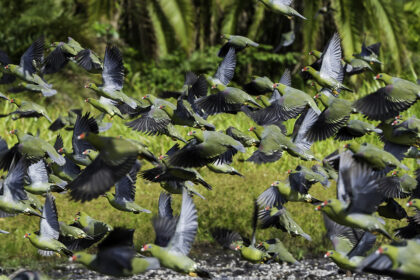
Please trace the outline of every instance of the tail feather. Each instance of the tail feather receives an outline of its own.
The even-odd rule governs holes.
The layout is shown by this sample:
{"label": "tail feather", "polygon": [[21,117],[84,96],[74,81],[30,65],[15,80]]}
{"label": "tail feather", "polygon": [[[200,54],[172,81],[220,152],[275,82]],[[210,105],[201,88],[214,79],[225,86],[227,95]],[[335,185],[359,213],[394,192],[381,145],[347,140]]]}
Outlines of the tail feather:
{"label": "tail feather", "polygon": [[196,268],[195,272],[199,277],[204,278],[209,278],[209,279],[213,278],[212,274],[209,271],[202,268]]}

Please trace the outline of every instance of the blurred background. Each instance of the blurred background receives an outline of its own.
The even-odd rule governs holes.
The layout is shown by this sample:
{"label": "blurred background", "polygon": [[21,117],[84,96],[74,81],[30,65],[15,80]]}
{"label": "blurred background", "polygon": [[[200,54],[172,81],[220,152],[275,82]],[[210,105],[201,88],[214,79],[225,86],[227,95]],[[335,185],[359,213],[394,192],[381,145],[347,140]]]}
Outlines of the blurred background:
{"label": "blurred background", "polygon": [[[107,42],[112,42],[122,48],[127,70],[128,84],[153,92],[159,90],[179,87],[183,82],[183,75],[188,69],[199,73],[215,71],[219,60],[216,55],[217,49],[222,43],[221,34],[226,33],[246,36],[263,45],[257,49],[249,49],[240,57],[234,83],[243,84],[250,74],[266,75],[274,79],[280,76],[284,68],[289,67],[296,73],[300,68],[313,60],[307,53],[313,49],[321,50],[335,30],[340,33],[345,57],[351,57],[353,53],[359,52],[364,38],[367,44],[382,42],[380,61],[384,62],[382,71],[412,79],[417,79],[417,70],[420,65],[420,22],[418,16],[420,12],[420,0],[295,0],[295,8],[309,20],[291,20],[266,10],[258,0],[52,0],[36,1],[32,0],[10,1],[2,0],[0,4],[0,47],[16,61],[33,40],[41,35],[45,36],[47,42],[66,41],[68,35],[102,55]],[[357,88],[362,77],[352,79],[350,83]],[[301,82],[298,78],[294,83]]]}

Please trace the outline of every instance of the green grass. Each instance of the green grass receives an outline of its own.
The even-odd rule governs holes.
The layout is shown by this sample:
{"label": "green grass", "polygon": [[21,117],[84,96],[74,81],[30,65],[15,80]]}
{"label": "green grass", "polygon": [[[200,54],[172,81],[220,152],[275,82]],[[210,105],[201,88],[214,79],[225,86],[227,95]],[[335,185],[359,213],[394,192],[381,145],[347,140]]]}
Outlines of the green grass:
{"label": "green grass", "polygon": [[[246,177],[215,174],[205,169],[201,171],[205,179],[215,188],[210,192],[199,186],[199,190],[207,199],[194,198],[199,216],[199,227],[196,243],[213,242],[208,230],[214,227],[221,226],[233,229],[248,237],[251,233],[251,218],[254,199],[275,180],[284,180],[287,176],[287,170],[292,169],[299,164],[311,167],[312,163],[303,162],[286,154],[278,162],[259,166],[251,163],[240,161],[252,155],[253,149],[248,149],[247,154],[236,156],[233,166]],[[158,184],[145,181],[139,178],[137,185],[136,201],[142,206],[153,211],[151,215],[145,214],[136,215],[117,211],[109,205],[105,198],[99,198],[83,204],[70,201],[68,195],[55,194],[60,221],[70,223],[77,212],[81,210],[114,226],[123,226],[136,229],[135,242],[137,249],[141,244],[155,240],[150,220],[157,211],[158,196],[162,190]],[[301,238],[294,238],[277,230],[258,230],[258,239],[279,237],[296,257],[321,254],[331,247],[330,242],[324,238],[325,231],[320,213],[314,211],[314,205],[290,202],[285,205],[306,233],[310,234],[313,240],[309,242]],[[0,266],[5,267],[29,266],[36,267],[44,259],[37,255],[37,250],[22,236],[27,232],[38,231],[39,218],[20,215],[15,217],[0,219],[0,228],[9,231],[10,235],[0,235]],[[94,109],[83,102],[83,98],[92,94],[83,88],[87,78],[66,72],[65,81],[62,76],[52,77],[51,81],[59,91],[58,95],[48,100],[42,99],[37,95],[32,95],[32,99],[46,105],[51,118],[55,119],[60,114],[64,114],[68,109],[80,107],[85,111]],[[36,134],[38,130],[41,137],[53,143],[57,135],[47,129],[50,124],[44,119],[28,119],[13,121],[9,118],[5,118],[0,121],[1,137],[5,138],[10,146],[16,142],[15,137],[8,134],[10,130],[16,128]],[[124,125],[122,121],[115,118],[113,127],[105,135],[119,135],[143,141],[157,155],[164,153],[173,144],[167,136],[148,137],[132,131]],[[245,132],[252,124],[242,113],[236,116],[221,115],[208,118],[220,130],[232,125]],[[321,158],[338,148],[344,147],[345,142],[338,142],[330,139],[313,145],[312,150],[317,157]],[[315,184],[310,191],[313,196],[322,200],[335,196],[335,185],[326,190],[319,184]],[[366,142],[382,145],[376,136],[370,135],[355,141]],[[66,147],[70,148],[71,132],[60,130]],[[9,112],[14,105],[1,102],[0,113]],[[387,227],[390,231],[404,223],[387,220]],[[403,114],[409,116],[420,110],[420,103]],[[179,212],[180,196],[176,196],[173,205],[175,212]],[[403,162],[414,171],[416,161],[407,159]],[[368,92],[373,88],[363,83],[362,92]],[[145,92],[129,93],[136,97],[143,96]],[[290,132],[293,126],[293,121],[288,121],[287,126]],[[188,129],[180,126],[180,130],[185,136]],[[22,93],[22,97],[29,99],[30,93]],[[349,93],[345,98],[354,99]],[[147,162],[143,169],[151,167]],[[378,241],[383,241],[381,236]],[[66,261],[63,257],[60,261]],[[0,88],[4,92],[5,88]]]}

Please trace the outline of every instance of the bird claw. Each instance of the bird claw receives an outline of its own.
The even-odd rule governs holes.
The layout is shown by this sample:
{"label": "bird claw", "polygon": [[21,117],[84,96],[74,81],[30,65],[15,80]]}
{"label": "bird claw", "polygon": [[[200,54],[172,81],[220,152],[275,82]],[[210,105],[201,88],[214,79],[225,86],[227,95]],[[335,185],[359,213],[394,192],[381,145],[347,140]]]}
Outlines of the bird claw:
{"label": "bird claw", "polygon": [[194,277],[198,277],[198,274],[194,272],[189,272],[189,276]]}

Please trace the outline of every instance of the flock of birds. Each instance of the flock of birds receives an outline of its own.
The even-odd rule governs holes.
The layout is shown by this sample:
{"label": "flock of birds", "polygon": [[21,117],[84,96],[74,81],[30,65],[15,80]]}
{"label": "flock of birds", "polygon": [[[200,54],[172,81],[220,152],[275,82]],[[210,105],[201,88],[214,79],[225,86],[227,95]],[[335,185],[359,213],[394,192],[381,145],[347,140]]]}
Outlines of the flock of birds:
{"label": "flock of birds", "polygon": [[[108,44],[103,61],[93,50],[84,48],[72,38],[51,44],[50,53],[44,58],[44,38],[37,39],[22,56],[19,65],[13,64],[4,52],[0,52],[1,83],[20,82],[9,92],[30,91],[50,97],[58,92],[43,79],[43,74],[55,74],[68,63],[75,63],[89,72],[102,75],[102,85],[91,83],[84,86],[94,91],[100,99],[90,98],[84,100],[100,113],[96,118],[79,110],[70,110],[67,115],[52,121],[44,107],[34,102],[1,94],[2,98],[16,105],[16,110],[4,115],[14,118],[44,118],[51,122],[50,130],[57,131],[63,128],[73,132],[72,149],[67,151],[59,134],[54,145],[21,129],[9,131],[17,137],[18,143],[11,147],[0,138],[0,168],[8,173],[0,182],[0,218],[21,214],[40,217],[40,231],[24,235],[42,256],[65,255],[99,273],[120,277],[138,274],[161,266],[193,276],[213,277],[188,256],[197,232],[197,212],[192,196],[203,197],[195,186],[199,184],[211,191],[212,187],[200,174],[198,169],[205,168],[217,173],[243,176],[231,165],[234,155],[255,146],[256,150],[246,161],[262,164],[280,160],[285,152],[304,161],[316,161],[311,168],[300,165],[290,171],[286,181],[276,181],[255,200],[252,221],[253,235],[250,240],[227,228],[211,228],[212,237],[225,248],[240,251],[242,257],[251,262],[298,262],[278,238],[256,242],[256,229],[275,227],[294,236],[312,240],[294,220],[284,206],[288,201],[314,204],[323,214],[328,236],[334,249],[325,254],[345,271],[363,271],[417,280],[420,276],[420,212],[410,217],[395,199],[409,197],[408,206],[420,210],[420,170],[415,179],[406,173],[408,169],[401,161],[405,158],[418,159],[420,120],[413,116],[403,121],[399,114],[420,100],[420,85],[381,72],[374,77],[385,83],[384,87],[353,102],[340,97],[340,91],[353,91],[343,83],[345,77],[373,70],[372,65],[382,63],[378,60],[380,43],[368,46],[363,43],[362,50],[350,60],[343,60],[339,34],[335,33],[322,52],[309,52],[317,59],[313,64],[302,69],[303,78],[312,80],[318,93],[313,97],[304,91],[292,87],[291,71],[286,70],[277,84],[266,77],[255,77],[241,89],[228,86],[234,75],[237,54],[247,47],[259,47],[257,43],[245,37],[234,35],[222,35],[226,42],[217,54],[223,59],[214,75],[197,75],[191,72],[186,74],[184,86],[178,91],[163,92],[158,96],[146,95],[139,99],[123,93],[124,73],[122,55],[117,47]],[[135,203],[136,179],[139,172],[144,180],[159,183],[165,191],[160,194],[158,214],[152,220],[156,235],[155,242],[140,247],[151,257],[140,256],[133,243],[133,230],[113,227],[80,211],[71,225],[58,221],[54,193],[67,193],[72,200],[86,202],[104,195],[115,209],[136,214],[151,212]],[[126,125],[135,131],[150,135],[165,135],[177,143],[164,155],[157,158],[143,143],[133,139],[100,136],[113,125],[104,121],[106,115],[127,120]],[[359,144],[352,142],[321,160],[311,153],[311,144],[333,137],[338,141],[349,140],[370,133],[376,133],[384,143],[384,148],[369,143]],[[218,114],[233,114],[245,113],[254,124],[249,130],[255,137],[234,127],[218,132],[207,116]],[[337,197],[321,201],[308,194],[311,186],[317,182],[328,188],[331,180],[337,182]],[[304,18],[290,7],[291,0],[260,0],[271,10],[292,17]],[[394,236],[386,230],[384,221],[380,216],[390,219],[407,219],[407,226],[396,229]],[[173,216],[171,194],[182,194],[182,206],[179,216]],[[366,257],[367,252],[375,245],[376,237],[373,233],[384,235],[391,243],[382,245],[373,253]],[[176,130],[179,125],[193,128],[188,141]],[[283,122],[297,118],[292,134],[288,134]],[[352,114],[362,115],[368,120],[380,121],[378,125],[350,118]],[[150,162],[155,167],[141,171],[140,159]],[[96,255],[83,251],[99,242]],[[40,203],[38,196],[45,196],[45,204]],[[177,99],[176,105],[165,98]],[[115,192],[110,191],[115,184]]]}

